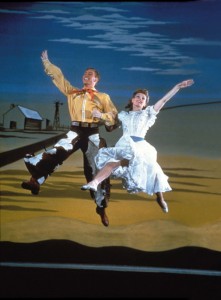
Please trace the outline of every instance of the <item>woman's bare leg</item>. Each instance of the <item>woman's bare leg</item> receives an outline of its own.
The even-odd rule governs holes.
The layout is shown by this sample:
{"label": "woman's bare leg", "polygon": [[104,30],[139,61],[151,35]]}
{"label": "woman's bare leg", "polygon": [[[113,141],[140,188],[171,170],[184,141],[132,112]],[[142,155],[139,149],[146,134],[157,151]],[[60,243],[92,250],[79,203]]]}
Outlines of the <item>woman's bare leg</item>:
{"label": "woman's bare leg", "polygon": [[164,199],[163,194],[162,192],[158,192],[156,193],[157,197],[156,200],[159,205],[163,211],[163,212],[167,213],[168,212],[168,208],[167,204]]}
{"label": "woman's bare leg", "polygon": [[104,180],[110,176],[113,170],[121,165],[121,161],[116,161],[118,162],[110,162],[105,165],[96,175],[92,181],[86,184],[81,187],[82,190],[88,190],[97,191],[97,186]]}

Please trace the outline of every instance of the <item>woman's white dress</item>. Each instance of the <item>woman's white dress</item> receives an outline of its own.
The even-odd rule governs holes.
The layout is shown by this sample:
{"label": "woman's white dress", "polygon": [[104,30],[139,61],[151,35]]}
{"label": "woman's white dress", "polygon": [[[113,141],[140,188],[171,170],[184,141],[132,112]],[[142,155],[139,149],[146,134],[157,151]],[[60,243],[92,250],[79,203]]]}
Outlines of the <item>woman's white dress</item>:
{"label": "woman's white dress", "polygon": [[[157,113],[152,106],[148,106],[145,110],[137,111],[122,111],[117,115],[122,125],[123,134],[114,147],[101,148],[95,158],[95,162],[98,169],[102,168],[109,162],[118,161],[124,159],[129,160],[129,164],[126,168],[121,166],[112,171],[111,178],[121,178],[123,186],[129,193],[133,193],[144,192],[150,195],[152,195],[157,192],[164,192],[172,190],[168,182],[168,177],[163,172],[160,166],[157,162],[157,151],[153,146],[144,139],[149,128],[155,123]],[[139,137],[139,141],[134,141],[133,138],[135,136],[137,140]]]}

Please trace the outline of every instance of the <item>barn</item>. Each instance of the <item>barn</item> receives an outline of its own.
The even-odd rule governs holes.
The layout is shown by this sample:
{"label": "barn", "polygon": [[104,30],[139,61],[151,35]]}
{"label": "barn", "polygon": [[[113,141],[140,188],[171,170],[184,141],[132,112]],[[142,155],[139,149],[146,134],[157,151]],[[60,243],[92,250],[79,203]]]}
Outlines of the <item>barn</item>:
{"label": "barn", "polygon": [[42,129],[42,125],[43,119],[37,111],[29,109],[30,108],[23,107],[19,105],[16,105],[10,109],[4,117],[4,122],[3,127],[6,129],[12,129],[19,130],[17,129],[26,130],[40,130]]}

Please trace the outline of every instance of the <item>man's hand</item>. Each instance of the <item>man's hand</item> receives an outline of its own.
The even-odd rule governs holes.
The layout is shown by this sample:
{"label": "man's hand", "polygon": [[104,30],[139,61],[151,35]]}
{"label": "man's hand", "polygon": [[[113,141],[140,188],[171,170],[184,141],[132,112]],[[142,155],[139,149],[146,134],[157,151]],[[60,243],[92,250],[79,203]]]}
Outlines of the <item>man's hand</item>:
{"label": "man's hand", "polygon": [[48,60],[48,55],[47,50],[44,50],[41,55],[41,58],[44,62],[44,60]]}

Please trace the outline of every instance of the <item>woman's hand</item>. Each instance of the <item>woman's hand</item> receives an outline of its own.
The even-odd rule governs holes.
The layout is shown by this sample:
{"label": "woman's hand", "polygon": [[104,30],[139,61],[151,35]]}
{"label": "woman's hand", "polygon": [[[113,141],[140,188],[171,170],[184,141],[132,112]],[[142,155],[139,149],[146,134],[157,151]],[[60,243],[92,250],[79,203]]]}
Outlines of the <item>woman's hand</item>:
{"label": "woman's hand", "polygon": [[102,113],[96,109],[95,108],[92,112],[93,119],[94,118],[96,118],[101,119],[102,117]]}
{"label": "woman's hand", "polygon": [[178,85],[179,88],[183,88],[191,86],[193,83],[194,85],[194,81],[191,79],[187,80],[186,80],[178,84]]}

